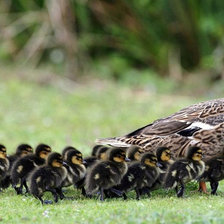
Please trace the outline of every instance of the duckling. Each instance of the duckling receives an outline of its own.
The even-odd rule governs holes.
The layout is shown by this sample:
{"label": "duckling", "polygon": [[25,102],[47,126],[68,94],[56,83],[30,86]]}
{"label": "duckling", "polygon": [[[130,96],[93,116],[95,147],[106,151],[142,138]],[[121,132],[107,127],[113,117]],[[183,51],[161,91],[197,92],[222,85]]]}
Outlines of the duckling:
{"label": "duckling", "polygon": [[67,146],[62,150],[62,154],[63,160],[67,160],[67,156],[68,152],[73,151],[73,150],[78,151],[77,149],[72,146]]}
{"label": "duckling", "polygon": [[120,148],[112,148],[112,149],[108,151],[108,160],[106,161],[103,160],[98,162],[90,168],[89,172],[87,172],[86,181],[86,191],[88,195],[92,195],[97,192],[100,191],[100,200],[103,201],[104,199],[104,190],[106,190],[113,187],[120,183],[121,180],[127,171],[127,165],[125,161],[126,157],[124,149]]}
{"label": "duckling", "polygon": [[13,154],[7,157],[9,162],[9,168],[5,177],[2,181],[2,188],[8,188],[10,186],[11,182],[11,172],[13,165],[17,160],[18,159],[29,154],[33,152],[33,150],[31,146],[27,144],[20,144],[19,146],[18,144],[15,154]]}
{"label": "duckling", "polygon": [[215,157],[205,161],[205,169],[204,173],[197,179],[200,181],[206,182],[210,182],[211,192],[212,195],[215,195],[218,188],[219,182],[220,181],[224,179],[224,155],[216,157]]}
{"label": "duckling", "polygon": [[59,202],[58,201],[58,196],[61,196],[62,191],[61,190],[61,186],[67,175],[67,171],[65,167],[63,165],[63,159],[61,154],[55,152],[51,152],[47,158],[46,164],[36,168],[31,174],[29,178],[30,180],[30,193],[36,198],[40,200],[42,204],[49,204],[53,202],[48,200],[44,201],[42,197],[46,191],[47,191],[51,192],[54,198],[55,203]]}
{"label": "duckling", "polygon": [[[12,168],[11,174],[12,184],[12,185],[17,193],[18,194],[22,194],[22,192],[23,186],[24,186],[26,190],[26,194],[29,190],[26,181],[28,176],[32,170],[36,167],[44,164],[46,158],[51,151],[51,147],[45,144],[40,144],[36,147],[35,152],[35,154],[28,155],[21,158],[16,161]],[[17,185],[20,185],[18,188]]]}
{"label": "duckling", "polygon": [[160,174],[158,178],[155,183],[154,183],[150,189],[150,191],[159,189],[161,187],[164,185],[164,182],[167,171],[171,164],[173,164],[174,161],[171,158],[171,153],[169,149],[170,148],[164,147],[158,147],[156,151],[157,161],[158,159],[158,165],[160,170]]}
{"label": "duckling", "polygon": [[102,145],[95,145],[92,149],[91,156],[97,156],[98,149],[104,146]]}
{"label": "duckling", "polygon": [[[177,197],[182,197],[184,193],[184,188],[185,188],[184,184],[190,181],[195,179],[201,175],[204,172],[205,166],[204,162],[200,159],[202,159],[202,152],[201,148],[194,146],[193,146],[188,149],[187,157],[185,159],[181,159],[176,161],[171,165],[165,178],[165,188],[175,188],[175,189],[177,193]],[[180,185],[180,189],[178,191],[178,185]]]}
{"label": "duckling", "polygon": [[[144,153],[142,156],[140,161],[133,162],[128,166],[128,170],[127,172],[122,179],[120,184],[114,188],[119,191],[123,192],[123,198],[127,200],[127,197],[125,193],[134,189],[135,189],[136,195],[136,199],[139,200],[140,196],[141,189],[146,188],[144,187],[150,188],[157,179],[159,176],[159,170],[157,166],[158,165],[156,156],[154,154],[150,153]],[[149,192],[147,192],[149,196],[150,196]]]}
{"label": "duckling", "polygon": [[2,182],[5,178],[7,174],[7,172],[9,168],[9,162],[7,158],[6,151],[6,147],[4,145],[0,144],[0,192],[3,187],[4,189],[4,185],[2,185]]}
{"label": "duckling", "polygon": [[83,163],[82,153],[77,150],[72,150],[67,153],[67,160],[65,161],[66,165],[67,172],[67,176],[63,182],[62,185],[62,187],[67,187],[71,185],[74,185],[74,187],[78,187],[82,188],[82,192],[85,196],[85,190],[83,185],[81,186],[77,186],[77,183],[80,183],[81,180],[84,180],[86,173],[86,169]]}
{"label": "duckling", "polygon": [[[84,158],[85,162],[85,167],[88,168],[95,164],[97,161],[102,160],[106,160],[107,158],[106,159],[107,155],[107,152],[110,148],[106,146],[98,145],[97,144],[97,149],[93,149],[96,147],[93,148],[92,156],[89,156]],[[95,156],[93,156],[94,152],[95,154]]]}
{"label": "duckling", "polygon": [[127,150],[127,157],[132,161],[140,161],[141,159],[141,154],[144,152],[142,148],[138,146],[137,146],[133,145],[135,146],[130,146]]}

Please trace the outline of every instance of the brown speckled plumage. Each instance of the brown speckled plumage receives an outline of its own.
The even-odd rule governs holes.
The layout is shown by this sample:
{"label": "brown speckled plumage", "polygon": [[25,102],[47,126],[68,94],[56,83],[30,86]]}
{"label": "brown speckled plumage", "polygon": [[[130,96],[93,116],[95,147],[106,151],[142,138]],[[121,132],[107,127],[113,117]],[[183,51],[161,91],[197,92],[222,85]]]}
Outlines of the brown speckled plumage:
{"label": "brown speckled plumage", "polygon": [[[136,130],[124,136],[120,137],[101,139],[97,140],[98,143],[103,144],[107,144],[119,146],[137,145],[141,147],[146,151],[150,151],[155,152],[156,148],[161,146],[165,146],[171,149],[171,152],[174,157],[180,157],[185,155],[189,146],[195,145],[201,147],[203,150],[203,155],[207,158],[221,153],[224,148],[224,98],[208,101],[192,105],[181,110],[165,118],[159,119],[150,124]],[[209,128],[199,127],[192,127],[198,123],[209,126]],[[189,136],[182,133],[187,130],[193,130]]]}

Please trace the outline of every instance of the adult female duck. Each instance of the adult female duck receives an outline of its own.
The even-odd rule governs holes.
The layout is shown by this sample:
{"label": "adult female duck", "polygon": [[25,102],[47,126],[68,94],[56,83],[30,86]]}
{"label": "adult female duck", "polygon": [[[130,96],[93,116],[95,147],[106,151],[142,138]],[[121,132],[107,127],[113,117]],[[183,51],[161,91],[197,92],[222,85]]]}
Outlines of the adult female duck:
{"label": "adult female duck", "polygon": [[[141,147],[146,151],[156,152],[154,151],[159,147],[167,147],[170,149],[172,156],[177,158],[186,156],[187,149],[191,146],[195,146],[200,147],[203,151],[203,159],[205,159],[222,154],[224,147],[224,98],[207,101],[192,105],[181,110],[167,117],[155,121],[124,136],[111,138],[99,139],[98,138],[97,143],[102,144],[107,144],[122,147],[127,147],[131,145],[137,145]],[[202,191],[207,191],[203,184]]]}

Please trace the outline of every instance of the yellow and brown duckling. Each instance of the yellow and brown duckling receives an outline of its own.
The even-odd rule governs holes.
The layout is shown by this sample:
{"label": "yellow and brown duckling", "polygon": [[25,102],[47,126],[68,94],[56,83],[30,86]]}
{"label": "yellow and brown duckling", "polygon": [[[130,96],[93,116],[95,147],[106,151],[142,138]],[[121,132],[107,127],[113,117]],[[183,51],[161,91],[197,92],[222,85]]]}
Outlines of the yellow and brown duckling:
{"label": "yellow and brown duckling", "polygon": [[68,152],[73,151],[78,151],[75,147],[71,146],[67,146],[62,150],[62,154],[63,160],[67,160],[67,156]]}
{"label": "yellow and brown duckling", "polygon": [[158,164],[160,172],[159,176],[155,183],[154,183],[150,189],[150,191],[159,189],[159,188],[163,186],[164,184],[165,177],[169,167],[175,162],[171,159],[171,153],[169,148],[165,147],[158,147],[156,151],[157,161],[158,159]]}
{"label": "yellow and brown duckling", "polygon": [[[67,176],[63,182],[62,185],[62,187],[67,187],[73,185],[73,186],[78,188],[82,188],[82,192],[85,196],[84,181],[84,180],[86,173],[86,168],[83,163],[83,159],[82,154],[80,151],[76,150],[72,150],[67,153],[67,159],[64,161],[66,165],[63,165],[66,167],[67,171]],[[82,182],[82,187],[81,185]]]}
{"label": "yellow and brown duckling", "polygon": [[9,187],[11,183],[11,172],[13,165],[18,159],[27,155],[33,152],[33,150],[31,146],[27,144],[21,144],[17,146],[16,151],[14,154],[10,155],[7,157],[9,161],[9,168],[6,176],[2,182],[2,187],[5,188]]}
{"label": "yellow and brown duckling", "polygon": [[108,151],[108,157],[107,155],[108,160],[104,161],[104,160],[98,162],[93,166],[90,169],[87,173],[86,180],[86,191],[88,195],[92,195],[100,191],[100,200],[104,201],[104,190],[105,190],[109,189],[118,184],[119,184],[124,175],[127,171],[126,156],[125,150],[121,148],[113,148]]}
{"label": "yellow and brown duckling", "polygon": [[206,182],[210,182],[211,192],[211,194],[215,195],[218,188],[219,182],[220,181],[224,179],[224,155],[221,156],[212,158],[206,161],[205,162],[205,169],[204,173],[197,179],[200,181]]}
{"label": "yellow and brown duckling", "polygon": [[[128,166],[128,170],[127,172],[122,179],[120,184],[116,187],[114,188],[116,189],[122,192],[123,192],[123,198],[127,200],[127,197],[125,193],[131,191],[131,190],[135,190],[136,194],[136,199],[139,200],[141,190],[145,188],[150,188],[155,182],[159,176],[159,170],[157,166],[159,164],[155,155],[151,153],[144,153],[142,156],[140,161],[133,162]],[[147,191],[147,192],[149,196],[149,191]]]}
{"label": "yellow and brown duckling", "polygon": [[107,153],[110,148],[110,147],[105,146],[101,145],[98,145],[93,148],[92,155],[84,158],[85,162],[85,167],[88,168],[95,164],[97,161],[102,160],[107,160]]}
{"label": "yellow and brown duckling", "polygon": [[130,146],[127,150],[127,155],[128,159],[130,159],[132,161],[140,161],[141,159],[142,154],[144,151],[141,147],[137,146]]}
{"label": "yellow and brown duckling", "polygon": [[7,158],[6,149],[6,147],[4,145],[0,144],[0,192],[2,188],[5,188],[4,184],[2,182],[5,178],[7,176],[7,172],[9,168],[9,162]]}
{"label": "yellow and brown duckling", "polygon": [[23,157],[17,160],[13,166],[12,168],[11,175],[12,185],[18,194],[22,194],[23,185],[26,189],[26,192],[28,192],[28,187],[26,182],[27,178],[32,171],[35,167],[43,165],[45,162],[45,160],[50,152],[51,152],[51,147],[45,144],[40,144],[36,147],[35,152],[35,154],[31,154]]}
{"label": "yellow and brown duckling", "polygon": [[30,193],[36,198],[40,200],[42,204],[48,204],[53,202],[48,200],[44,201],[42,197],[46,191],[47,191],[51,192],[54,198],[55,203],[59,202],[58,201],[58,196],[62,197],[61,196],[62,194],[61,187],[62,183],[65,179],[67,175],[67,171],[65,167],[63,165],[63,159],[61,154],[55,152],[51,152],[47,158],[46,164],[42,166],[38,167],[31,173],[30,178]]}
{"label": "yellow and brown duckling", "polygon": [[[204,172],[205,166],[204,162],[200,159],[202,159],[202,151],[199,147],[193,146],[188,149],[187,157],[185,159],[181,159],[176,161],[171,165],[165,178],[165,180],[164,187],[169,189],[170,188],[175,188],[175,189],[177,193],[177,197],[181,197],[183,196],[185,187],[184,184],[199,177]],[[178,189],[178,185],[180,185],[180,189]]]}

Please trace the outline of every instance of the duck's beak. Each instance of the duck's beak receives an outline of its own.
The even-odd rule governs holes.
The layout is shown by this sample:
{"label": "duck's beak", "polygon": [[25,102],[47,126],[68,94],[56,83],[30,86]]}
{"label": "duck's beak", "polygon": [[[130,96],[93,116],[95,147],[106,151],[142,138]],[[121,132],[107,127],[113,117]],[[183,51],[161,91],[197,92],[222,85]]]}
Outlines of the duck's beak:
{"label": "duck's beak", "polygon": [[163,167],[161,163],[157,162],[156,165],[156,166],[161,168],[162,167]]}
{"label": "duck's beak", "polygon": [[128,158],[126,157],[125,157],[125,161],[128,162],[132,161]]}
{"label": "duck's beak", "polygon": [[82,164],[86,165],[88,163],[86,162],[88,161],[84,160],[83,159]]}

